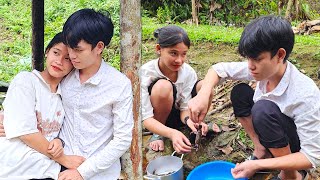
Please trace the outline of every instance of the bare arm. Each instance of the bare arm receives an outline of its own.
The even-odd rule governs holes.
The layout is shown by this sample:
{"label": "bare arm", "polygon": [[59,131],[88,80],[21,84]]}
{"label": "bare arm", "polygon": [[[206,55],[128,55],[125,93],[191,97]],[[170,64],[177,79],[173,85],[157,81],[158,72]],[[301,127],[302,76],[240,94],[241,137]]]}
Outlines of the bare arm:
{"label": "bare arm", "polygon": [[275,158],[256,160],[246,161],[242,163],[237,165],[231,172],[232,172],[234,178],[249,177],[250,177],[257,171],[263,169],[285,170],[299,170],[312,168],[312,164],[311,163],[303,153],[299,152],[291,154]]}
{"label": "bare arm", "polygon": [[76,168],[86,159],[80,156],[73,156],[63,155],[56,158],[55,158],[47,152],[48,150],[49,145],[49,141],[39,132],[36,133],[35,133],[19,136],[18,138],[30,147],[39,152],[52,159],[60,164],[61,164],[68,168]]}
{"label": "bare arm", "polygon": [[36,133],[28,134],[20,136],[18,138],[30,147],[39,152],[52,159],[54,157],[47,153],[49,144],[49,141],[39,132]]}
{"label": "bare arm", "polygon": [[216,72],[213,68],[210,68],[207,73],[203,81],[202,87],[201,88],[197,95],[188,102],[188,106],[190,115],[190,117],[194,122],[198,122],[198,123],[202,122],[207,112],[208,106],[208,98],[209,100],[211,93],[212,95],[212,89],[219,83],[220,79],[220,78]]}

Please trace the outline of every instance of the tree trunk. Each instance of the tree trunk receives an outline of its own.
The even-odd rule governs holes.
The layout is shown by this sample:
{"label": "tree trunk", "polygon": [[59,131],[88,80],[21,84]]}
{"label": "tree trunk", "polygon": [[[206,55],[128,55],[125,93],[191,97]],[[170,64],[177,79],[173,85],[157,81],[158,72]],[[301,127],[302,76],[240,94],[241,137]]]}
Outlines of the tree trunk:
{"label": "tree trunk", "polygon": [[295,19],[299,19],[300,15],[300,12],[302,14],[300,7],[300,5],[299,0],[294,0],[295,12]]}
{"label": "tree trunk", "polygon": [[192,2],[192,20],[193,24],[199,25],[198,24],[198,18],[196,4],[196,0],[191,0]]}
{"label": "tree trunk", "polygon": [[32,0],[32,65],[33,69],[35,69],[39,71],[43,71],[44,67],[44,60],[43,62],[44,54],[44,0]]}
{"label": "tree trunk", "polygon": [[133,180],[142,179],[142,160],[143,162],[142,153],[142,130],[140,112],[140,83],[138,74],[138,70],[141,64],[141,0],[120,0],[120,44],[120,52],[121,60],[120,69],[131,81],[133,93],[133,104],[134,126],[132,133],[133,137],[131,145],[130,150],[125,153],[121,158],[122,167],[124,179],[129,180]]}
{"label": "tree trunk", "polygon": [[293,1],[295,0],[288,0],[286,12],[285,14],[285,18],[290,21],[291,21],[291,10],[294,2]]}

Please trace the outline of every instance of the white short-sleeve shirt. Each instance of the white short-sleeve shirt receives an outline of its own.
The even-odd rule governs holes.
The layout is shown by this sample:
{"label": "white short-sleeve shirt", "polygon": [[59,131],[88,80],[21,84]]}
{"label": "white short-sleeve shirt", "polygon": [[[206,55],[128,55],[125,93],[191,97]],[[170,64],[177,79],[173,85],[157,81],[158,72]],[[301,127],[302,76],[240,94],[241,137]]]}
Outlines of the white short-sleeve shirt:
{"label": "white short-sleeve shirt", "polygon": [[[283,114],[293,119],[294,123],[296,124],[298,137],[299,135],[301,150],[299,151],[307,157],[314,167],[320,166],[320,93],[319,89],[313,81],[313,80],[303,74],[291,63],[287,62],[286,70],[281,80],[274,90],[267,92],[266,87],[267,81],[258,81],[253,98],[254,102],[263,99],[269,100],[277,104]],[[250,75],[247,62],[233,62],[231,63],[219,63],[212,66],[212,67],[222,79],[252,80],[254,78]]]}
{"label": "white short-sleeve shirt", "polygon": [[3,105],[4,109],[4,121],[3,121],[6,137],[0,137],[0,179],[30,179],[34,178],[38,179],[43,178],[50,178],[57,179],[61,168],[60,165],[46,156],[29,147],[18,138],[20,136],[38,132],[41,132],[48,141],[50,141],[54,138],[57,137],[64,118],[64,111],[62,105],[60,94],[60,86],[56,93],[51,93],[50,86],[44,80],[38,71],[34,70],[33,72],[21,72],[14,78],[10,85]]}
{"label": "white short-sleeve shirt", "polygon": [[[159,63],[159,59],[149,61],[140,68],[139,72],[141,87],[141,98],[142,116],[142,120],[149,118],[154,116],[149,94],[148,89],[151,83],[160,78],[164,78],[169,80],[169,78],[164,75],[161,71],[158,64]],[[193,68],[185,62],[178,72],[178,77],[177,81],[172,83],[176,86],[177,92],[175,104],[175,107],[180,110],[183,111],[188,109],[188,102],[191,98],[191,92],[197,80],[197,75]]]}

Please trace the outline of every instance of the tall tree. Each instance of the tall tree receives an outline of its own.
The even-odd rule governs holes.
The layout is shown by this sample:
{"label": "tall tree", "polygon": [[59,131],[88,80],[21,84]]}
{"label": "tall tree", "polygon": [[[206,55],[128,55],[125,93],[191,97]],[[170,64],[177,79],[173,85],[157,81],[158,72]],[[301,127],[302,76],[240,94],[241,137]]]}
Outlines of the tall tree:
{"label": "tall tree", "polygon": [[120,66],[121,72],[123,72],[131,81],[134,98],[133,103],[134,127],[132,131],[132,137],[133,137],[130,149],[130,151],[125,153],[122,157],[121,160],[125,178],[127,180],[131,180],[142,179],[142,160],[143,162],[142,153],[142,129],[140,113],[140,83],[138,74],[138,70],[140,66],[141,62],[141,0],[120,0],[120,39],[121,37],[120,46],[121,63]]}
{"label": "tall tree", "polygon": [[196,0],[191,0],[192,4],[192,23],[198,25],[199,24],[198,15],[197,5]]}

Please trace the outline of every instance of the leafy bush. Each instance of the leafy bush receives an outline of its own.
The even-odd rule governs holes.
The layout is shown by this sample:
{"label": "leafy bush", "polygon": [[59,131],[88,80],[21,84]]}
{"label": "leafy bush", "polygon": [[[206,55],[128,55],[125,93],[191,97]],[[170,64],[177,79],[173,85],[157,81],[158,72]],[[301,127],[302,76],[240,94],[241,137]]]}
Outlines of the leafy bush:
{"label": "leafy bush", "polygon": [[[277,3],[273,0],[262,0],[258,1],[254,0],[216,0],[215,3],[221,4],[221,8],[213,11],[213,16],[219,24],[232,25],[243,25],[251,19],[261,15],[274,14],[277,12]],[[142,3],[143,9],[147,10],[145,11],[144,15],[152,17],[156,17],[160,23],[168,22],[173,23],[182,22],[192,18],[191,11],[192,13],[191,0],[165,0],[159,1],[147,0],[143,0]],[[209,20],[211,0],[201,0],[200,2],[201,6],[199,8],[199,20],[201,24],[209,24],[210,18]]]}

